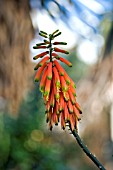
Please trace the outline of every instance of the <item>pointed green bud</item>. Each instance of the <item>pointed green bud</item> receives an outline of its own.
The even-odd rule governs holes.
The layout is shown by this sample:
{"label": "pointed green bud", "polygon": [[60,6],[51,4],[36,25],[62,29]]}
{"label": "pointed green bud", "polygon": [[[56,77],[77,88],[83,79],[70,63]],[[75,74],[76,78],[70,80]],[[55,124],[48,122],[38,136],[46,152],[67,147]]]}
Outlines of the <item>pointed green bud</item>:
{"label": "pointed green bud", "polygon": [[39,35],[45,37],[43,38],[48,38],[47,35],[40,33],[39,34]]}
{"label": "pointed green bud", "polygon": [[48,34],[44,31],[40,31],[40,33],[47,35]]}

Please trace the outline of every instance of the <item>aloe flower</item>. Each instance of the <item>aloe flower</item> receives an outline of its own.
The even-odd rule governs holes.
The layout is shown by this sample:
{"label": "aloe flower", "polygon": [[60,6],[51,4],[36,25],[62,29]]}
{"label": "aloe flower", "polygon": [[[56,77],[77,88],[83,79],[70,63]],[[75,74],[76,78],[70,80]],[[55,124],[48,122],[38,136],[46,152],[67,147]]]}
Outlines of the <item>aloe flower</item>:
{"label": "aloe flower", "polygon": [[43,96],[45,106],[46,120],[46,121],[49,125],[49,128],[51,131],[54,125],[58,125],[59,122],[61,122],[61,129],[65,129],[66,125],[68,124],[72,130],[76,129],[77,131],[77,126],[78,122],[80,119],[80,114],[82,113],[81,109],[79,105],[76,101],[76,87],[74,82],[73,81],[66,72],[59,62],[60,61],[66,64],[67,66],[72,67],[72,63],[71,63],[66,59],[58,55],[60,54],[57,53],[69,54],[69,52],[58,48],[53,46],[60,45],[65,45],[68,43],[62,42],[51,42],[55,39],[54,38],[61,34],[62,33],[58,31],[60,30],[56,30],[56,31],[49,35],[45,32],[44,31],[40,31],[39,35],[43,36],[45,38],[43,43],[35,44],[37,45],[32,48],[37,49],[46,49],[46,51],[39,54],[32,58],[35,60],[39,59],[37,58],[42,58],[40,62],[39,61],[33,70],[37,70],[35,77],[35,82],[40,81],[40,90]]}
{"label": "aloe flower", "polygon": [[58,29],[51,34],[48,35],[46,32],[42,31],[38,34],[45,38],[43,43],[35,44],[37,45],[32,48],[37,49],[46,49],[46,51],[39,54],[33,57],[34,60],[37,60],[38,58],[42,58],[40,62],[37,63],[34,69],[35,70],[37,71],[35,76],[35,80],[36,82],[40,81],[40,90],[43,96],[44,103],[45,105],[46,121],[49,125],[49,128],[51,131],[54,125],[58,125],[59,121],[61,123],[61,127],[64,131],[67,125],[71,131],[71,132],[76,139],[79,145],[90,159],[92,160],[99,169],[106,170],[103,166],[84,144],[80,137],[79,138],[77,127],[79,120],[81,119],[80,116],[82,113],[80,106],[76,100],[76,86],[74,82],[69,76],[59,62],[60,61],[66,64],[67,66],[72,67],[72,63],[71,63],[66,59],[60,56],[58,53],[69,54],[69,52],[58,48],[53,46],[60,45],[65,45],[68,43],[62,42],[51,42],[53,41],[55,37],[59,36],[61,33]]}

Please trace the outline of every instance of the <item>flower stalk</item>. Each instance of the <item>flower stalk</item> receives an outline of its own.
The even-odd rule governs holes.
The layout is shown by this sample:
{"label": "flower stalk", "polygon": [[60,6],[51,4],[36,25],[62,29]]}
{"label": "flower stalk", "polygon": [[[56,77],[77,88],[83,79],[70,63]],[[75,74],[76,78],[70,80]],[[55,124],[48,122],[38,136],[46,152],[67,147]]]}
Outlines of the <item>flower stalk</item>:
{"label": "flower stalk", "polygon": [[100,170],[106,170],[104,167],[99,161],[96,157],[97,156],[94,156],[83,142],[77,132],[75,128],[74,130],[71,130],[71,131],[73,135],[76,139],[76,140],[79,145],[83,150],[86,154],[94,163]]}

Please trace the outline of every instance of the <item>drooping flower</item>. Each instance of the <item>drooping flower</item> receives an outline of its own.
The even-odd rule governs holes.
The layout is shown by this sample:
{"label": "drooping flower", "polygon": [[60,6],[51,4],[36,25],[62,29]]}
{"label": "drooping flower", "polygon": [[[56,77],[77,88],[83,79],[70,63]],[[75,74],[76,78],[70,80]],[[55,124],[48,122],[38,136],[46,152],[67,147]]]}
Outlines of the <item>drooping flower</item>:
{"label": "drooping flower", "polygon": [[51,46],[56,45],[65,45],[68,43],[62,42],[56,42],[52,43],[52,40],[57,36],[61,34],[62,33],[58,31],[60,30],[56,30],[56,31],[49,35],[45,32],[44,31],[40,31],[39,35],[43,36],[44,38],[48,38],[48,40],[44,39],[43,43],[36,44],[35,49],[43,48],[48,49],[48,50],[37,55],[33,58],[35,60],[39,58],[44,58],[35,66],[35,70],[37,70],[37,72],[35,76],[35,81],[39,81],[40,79],[40,91],[42,92],[45,105],[46,120],[49,125],[50,130],[52,130],[53,126],[58,124],[59,120],[61,123],[61,129],[65,129],[67,123],[69,125],[72,130],[77,129],[77,125],[79,120],[80,120],[80,116],[82,112],[80,107],[78,103],[76,101],[76,87],[74,82],[69,76],[64,69],[57,60],[59,60],[64,63],[70,67],[72,64],[67,60],[58,55],[56,52],[64,53],[65,54],[69,54],[69,52],[55,47],[54,48]]}

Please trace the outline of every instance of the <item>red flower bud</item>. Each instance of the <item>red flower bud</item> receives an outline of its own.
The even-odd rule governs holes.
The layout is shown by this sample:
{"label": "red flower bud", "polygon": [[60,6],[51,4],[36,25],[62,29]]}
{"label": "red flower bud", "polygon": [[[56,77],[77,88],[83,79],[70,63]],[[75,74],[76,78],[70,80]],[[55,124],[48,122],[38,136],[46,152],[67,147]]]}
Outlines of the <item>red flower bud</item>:
{"label": "red flower bud", "polygon": [[64,50],[54,47],[54,51],[57,52],[64,53],[65,54],[69,54],[69,52],[65,50]]}
{"label": "red flower bud", "polygon": [[33,46],[33,49],[45,49],[47,47],[45,46]]}
{"label": "red flower bud", "polygon": [[53,45],[67,45],[67,43],[65,42],[54,42]]}
{"label": "red flower bud", "polygon": [[49,53],[49,51],[45,51],[47,52],[43,52],[33,57],[34,60],[36,60],[36,59],[44,57],[45,55]]}

